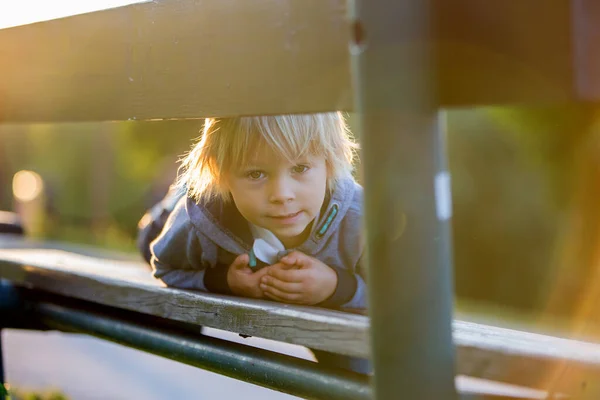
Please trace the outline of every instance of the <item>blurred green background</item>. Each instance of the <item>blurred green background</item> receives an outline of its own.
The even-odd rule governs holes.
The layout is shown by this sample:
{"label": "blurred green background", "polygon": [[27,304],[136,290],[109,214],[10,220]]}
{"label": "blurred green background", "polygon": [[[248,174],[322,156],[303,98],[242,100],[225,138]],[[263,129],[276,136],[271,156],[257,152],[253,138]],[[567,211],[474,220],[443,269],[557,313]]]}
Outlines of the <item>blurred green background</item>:
{"label": "blurred green background", "polygon": [[[459,301],[474,301],[526,311],[543,310],[562,315],[580,312],[584,298],[592,292],[597,266],[599,179],[600,148],[596,126],[597,112],[593,107],[573,108],[555,106],[544,108],[489,108],[448,111],[448,141],[454,205],[455,285]],[[202,120],[176,121],[37,125],[0,125],[0,210],[23,210],[27,205],[17,205],[13,196],[12,179],[18,171],[29,170],[39,174],[44,184],[43,216],[31,233],[42,238],[95,245],[120,251],[135,252],[136,225],[145,210],[161,198],[176,174],[177,159],[188,150],[192,139],[199,135]],[[348,120],[354,125],[352,114]]]}
{"label": "blurred green background", "polygon": [[33,171],[41,176],[44,186],[45,220],[42,227],[35,227],[32,234],[43,238],[90,244],[126,251],[135,251],[135,237],[137,223],[145,210],[160,199],[175,176],[178,157],[190,148],[191,139],[199,135],[201,120],[184,121],[97,123],[17,125],[0,125],[0,209],[10,210],[16,208],[13,193],[13,176],[20,170]]}

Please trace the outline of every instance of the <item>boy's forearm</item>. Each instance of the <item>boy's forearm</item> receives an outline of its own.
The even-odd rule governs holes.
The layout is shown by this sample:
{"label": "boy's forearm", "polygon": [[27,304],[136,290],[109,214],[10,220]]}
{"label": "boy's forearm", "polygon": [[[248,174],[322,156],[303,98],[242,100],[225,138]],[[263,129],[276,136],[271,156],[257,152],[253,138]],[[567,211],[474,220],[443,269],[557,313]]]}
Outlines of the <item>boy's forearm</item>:
{"label": "boy's forearm", "polygon": [[361,304],[365,303],[362,293],[365,292],[363,279],[358,275],[344,268],[332,266],[329,266],[337,273],[337,284],[334,293],[326,300],[319,304],[319,306],[331,308],[342,308],[346,307],[351,308],[360,308],[367,306]]}
{"label": "boy's forearm", "polygon": [[156,260],[152,260],[154,269],[154,277],[160,280],[168,286],[181,289],[188,289],[205,291],[209,291],[205,284],[205,275],[206,271],[204,270],[171,269],[162,267],[157,268]]}
{"label": "boy's forearm", "polygon": [[366,283],[363,279],[359,274],[354,274],[357,281],[356,289],[351,299],[347,302],[341,305],[340,308],[344,309],[365,310],[366,312],[367,306],[367,287]]}
{"label": "boy's forearm", "polygon": [[168,286],[176,288],[198,290],[215,293],[224,294],[233,294],[227,280],[227,266],[221,265],[211,268],[201,270],[179,269],[173,269],[159,263],[157,259],[153,257],[152,262],[154,269],[154,277],[160,280]]}
{"label": "boy's forearm", "polygon": [[145,260],[150,264],[152,255],[150,248],[151,242],[159,236],[169,216],[173,211],[178,202],[185,194],[185,188],[172,185],[164,198],[158,203],[148,210],[138,224],[138,236],[136,241],[137,246]]}
{"label": "boy's forearm", "polygon": [[219,264],[212,268],[208,268],[205,273],[204,280],[204,284],[208,291],[215,293],[226,294],[234,294],[228,282],[228,271],[229,267],[230,266]]}

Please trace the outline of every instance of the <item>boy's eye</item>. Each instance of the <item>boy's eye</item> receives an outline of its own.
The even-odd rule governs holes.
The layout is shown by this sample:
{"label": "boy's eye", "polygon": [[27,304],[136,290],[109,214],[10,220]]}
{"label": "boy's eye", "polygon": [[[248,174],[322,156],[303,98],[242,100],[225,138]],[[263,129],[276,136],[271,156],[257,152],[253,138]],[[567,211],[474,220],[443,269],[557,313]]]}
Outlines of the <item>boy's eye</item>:
{"label": "boy's eye", "polygon": [[293,168],[293,172],[296,173],[301,174],[307,171],[310,168],[306,165],[298,165],[294,167]]}
{"label": "boy's eye", "polygon": [[246,176],[252,180],[257,180],[263,177],[263,173],[260,171],[251,171],[247,173]]}

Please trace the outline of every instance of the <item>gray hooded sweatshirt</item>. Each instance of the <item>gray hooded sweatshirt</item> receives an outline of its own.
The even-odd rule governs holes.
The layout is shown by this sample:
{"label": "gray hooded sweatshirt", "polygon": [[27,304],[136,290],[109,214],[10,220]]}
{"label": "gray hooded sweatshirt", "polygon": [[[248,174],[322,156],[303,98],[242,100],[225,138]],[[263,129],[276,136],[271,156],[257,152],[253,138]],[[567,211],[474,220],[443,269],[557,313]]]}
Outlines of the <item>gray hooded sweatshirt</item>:
{"label": "gray hooded sweatshirt", "polygon": [[[238,255],[249,252],[252,246],[253,239],[249,224],[241,215],[233,203],[216,200],[198,203],[186,196],[184,190],[174,190],[142,219],[138,244],[152,265],[155,277],[163,281],[167,286],[220,293],[231,294],[227,281],[227,269]],[[362,187],[349,177],[340,181],[332,193],[326,197],[318,219],[313,225],[309,238],[296,249],[325,263],[337,273],[338,284],[333,295],[318,306],[347,309],[366,309],[365,271],[362,262],[364,245],[361,239],[362,207]]]}

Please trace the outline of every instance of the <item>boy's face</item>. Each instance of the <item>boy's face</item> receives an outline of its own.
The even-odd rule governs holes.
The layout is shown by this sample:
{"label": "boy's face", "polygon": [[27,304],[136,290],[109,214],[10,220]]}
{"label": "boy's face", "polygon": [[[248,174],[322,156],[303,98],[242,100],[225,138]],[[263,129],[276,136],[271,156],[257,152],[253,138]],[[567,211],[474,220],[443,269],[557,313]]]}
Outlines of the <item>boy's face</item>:
{"label": "boy's face", "polygon": [[292,163],[276,154],[267,146],[263,146],[253,159],[250,164],[228,174],[226,179],[228,188],[239,211],[246,220],[253,224],[271,231],[288,248],[297,247],[305,241],[310,233],[312,224],[323,203],[325,197],[327,180],[327,169],[324,157],[314,156],[306,156]]}

